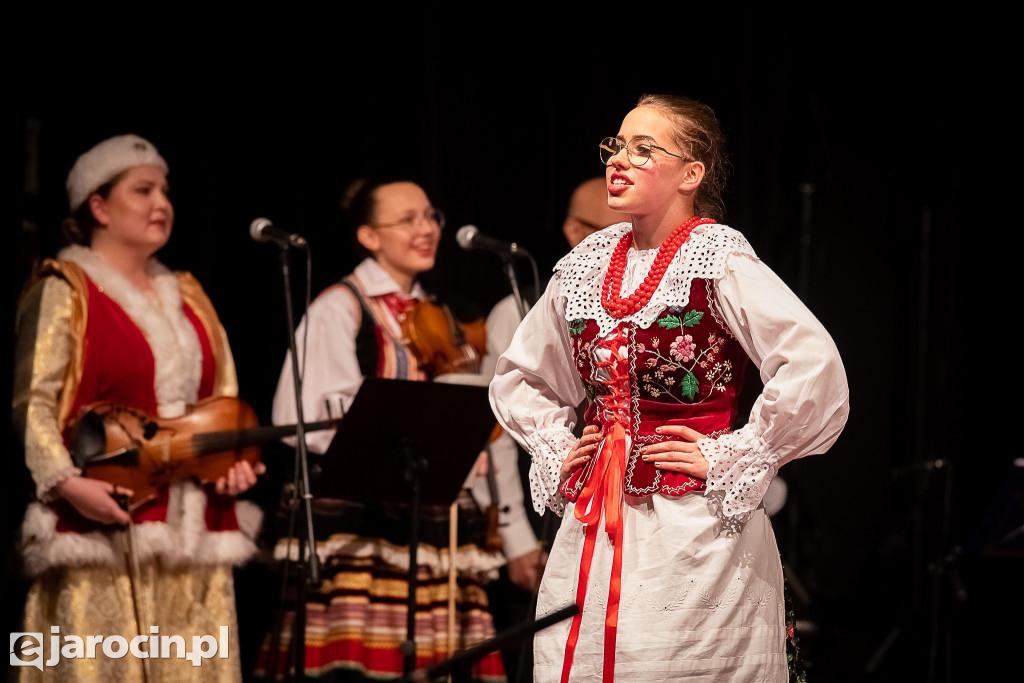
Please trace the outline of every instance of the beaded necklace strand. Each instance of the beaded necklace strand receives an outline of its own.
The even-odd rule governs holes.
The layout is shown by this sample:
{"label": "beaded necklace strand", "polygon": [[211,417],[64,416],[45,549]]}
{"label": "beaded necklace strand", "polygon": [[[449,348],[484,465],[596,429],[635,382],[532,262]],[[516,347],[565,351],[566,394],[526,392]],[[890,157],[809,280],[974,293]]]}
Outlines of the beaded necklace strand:
{"label": "beaded necklace strand", "polygon": [[712,219],[693,216],[685,221],[671,233],[662,244],[646,278],[629,297],[623,299],[620,295],[627,258],[627,253],[632,243],[633,231],[627,232],[619,241],[613,253],[602,287],[601,301],[604,308],[613,318],[621,319],[639,311],[647,304],[663,278],[668,266],[678,251],[688,238],[692,230],[700,225],[717,222]]}

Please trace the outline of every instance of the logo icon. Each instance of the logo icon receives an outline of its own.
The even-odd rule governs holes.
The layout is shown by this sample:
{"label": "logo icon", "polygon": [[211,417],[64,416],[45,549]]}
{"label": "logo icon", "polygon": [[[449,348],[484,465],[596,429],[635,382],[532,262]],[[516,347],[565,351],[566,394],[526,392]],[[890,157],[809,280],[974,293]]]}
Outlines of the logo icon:
{"label": "logo icon", "polygon": [[[30,632],[15,632],[10,634],[10,666],[34,666],[43,672],[43,634]],[[19,648],[19,640],[21,643]]]}

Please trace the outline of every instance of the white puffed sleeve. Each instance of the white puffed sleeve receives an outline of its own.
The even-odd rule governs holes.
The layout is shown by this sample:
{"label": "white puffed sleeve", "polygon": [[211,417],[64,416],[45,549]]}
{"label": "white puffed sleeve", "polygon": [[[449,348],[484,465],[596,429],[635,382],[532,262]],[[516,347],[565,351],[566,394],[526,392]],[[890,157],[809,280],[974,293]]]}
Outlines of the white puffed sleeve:
{"label": "white puffed sleeve", "polygon": [[574,365],[564,306],[564,299],[559,293],[559,276],[557,272],[543,296],[519,326],[507,351],[499,358],[490,388],[490,401],[496,417],[502,425],[531,455],[530,481],[534,507],[541,514],[546,506],[560,515],[566,501],[559,491],[561,463],[575,441],[572,430],[575,425],[575,407],[585,398],[584,390]]}
{"label": "white puffed sleeve", "polygon": [[845,370],[832,337],[799,299],[764,263],[741,255],[731,255],[724,276],[716,282],[716,302],[724,320],[748,356],[758,368],[765,387],[752,408],[747,424],[743,428],[715,439],[699,440],[698,446],[709,462],[707,494],[720,501],[723,518],[742,522],[759,503],[779,467],[796,458],[826,451],[837,439],[846,422],[849,410],[848,386]]}
{"label": "white puffed sleeve", "polygon": [[[355,341],[361,319],[359,305],[348,289],[336,285],[322,293],[311,305],[296,331],[296,344],[299,354],[301,371],[304,345],[307,353],[302,389],[303,412],[306,423],[339,417],[341,409],[347,410],[363,382],[356,354]],[[273,424],[294,424],[297,420],[290,350],[286,356],[273,402],[272,418]],[[336,431],[332,429],[306,433],[307,448],[313,453],[325,453]],[[291,438],[284,441],[294,445],[295,439]]]}

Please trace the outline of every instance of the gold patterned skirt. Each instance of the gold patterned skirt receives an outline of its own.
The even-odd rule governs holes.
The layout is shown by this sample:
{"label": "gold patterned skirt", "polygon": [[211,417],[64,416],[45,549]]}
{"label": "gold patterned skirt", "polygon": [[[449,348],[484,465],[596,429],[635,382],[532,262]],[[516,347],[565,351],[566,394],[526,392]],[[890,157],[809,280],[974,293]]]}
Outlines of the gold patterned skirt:
{"label": "gold patterned skirt", "polygon": [[[19,681],[143,681],[143,662],[148,668],[148,682],[153,683],[197,681],[241,681],[241,672],[235,612],[235,594],[231,566],[191,566],[169,569],[158,562],[142,564],[136,583],[143,635],[149,635],[151,645],[157,630],[162,642],[161,649],[173,653],[170,657],[141,659],[128,653],[118,659],[106,656],[101,645],[95,646],[95,658],[61,658],[57,664],[40,669],[30,666],[18,667]],[[59,627],[60,643],[67,649],[68,636],[76,636],[85,641],[88,636],[121,636],[129,641],[138,634],[130,582],[127,573],[104,567],[52,569],[37,577],[30,589],[25,607],[24,632],[43,634],[43,662],[51,661],[52,626]],[[193,637],[220,636],[222,626],[228,626],[228,657],[222,658],[223,652],[201,661],[198,667],[183,656],[193,648]],[[173,636],[180,636],[185,647],[180,649]]]}

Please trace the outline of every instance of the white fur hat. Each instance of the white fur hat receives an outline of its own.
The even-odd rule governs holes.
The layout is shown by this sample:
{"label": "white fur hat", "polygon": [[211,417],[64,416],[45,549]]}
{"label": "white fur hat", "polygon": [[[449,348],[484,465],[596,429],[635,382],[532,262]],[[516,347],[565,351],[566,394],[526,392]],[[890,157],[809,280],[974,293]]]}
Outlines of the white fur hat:
{"label": "white fur hat", "polygon": [[161,169],[164,173],[168,173],[168,165],[151,143],[136,135],[128,134],[110,138],[101,142],[88,151],[78,157],[68,176],[66,184],[71,212],[76,211],[91,193],[127,169],[141,165],[150,165]]}

